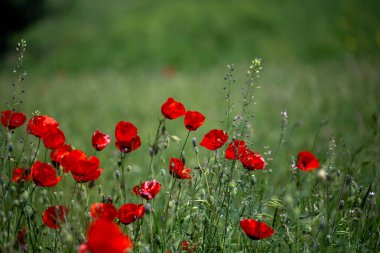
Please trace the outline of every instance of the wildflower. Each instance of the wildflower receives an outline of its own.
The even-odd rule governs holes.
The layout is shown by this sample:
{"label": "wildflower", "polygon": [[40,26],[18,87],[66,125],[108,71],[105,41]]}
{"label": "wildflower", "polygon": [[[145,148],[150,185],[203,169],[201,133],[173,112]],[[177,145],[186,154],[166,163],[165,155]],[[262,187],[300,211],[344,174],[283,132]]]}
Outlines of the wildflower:
{"label": "wildflower", "polygon": [[121,121],[117,123],[115,131],[116,142],[115,144],[118,149],[122,152],[124,153],[128,153],[133,151],[140,147],[141,143],[140,137],[138,135],[136,126],[129,122],[127,122]]}
{"label": "wildflower", "polygon": [[260,221],[258,221],[251,219],[242,219],[244,220],[240,220],[240,226],[248,237],[254,240],[259,240],[267,238],[273,235],[274,234],[274,230],[265,223]]}
{"label": "wildflower", "polygon": [[97,130],[93,133],[92,138],[92,146],[98,151],[100,151],[104,149],[110,142],[110,136],[107,134],[103,133],[98,130]]}
{"label": "wildflower", "polygon": [[135,150],[141,146],[141,141],[139,136],[137,135],[130,141],[116,141],[115,146],[121,151],[119,152],[125,153],[129,153]]}
{"label": "wildflower", "polygon": [[173,98],[169,97],[165,103],[161,106],[161,111],[164,117],[168,119],[175,119],[184,115],[185,115],[185,108],[183,104],[174,100]]}
{"label": "wildflower", "polygon": [[194,131],[198,129],[201,125],[202,126],[205,120],[205,116],[200,113],[201,112],[195,111],[187,111],[185,115],[184,123],[187,130],[188,129],[190,131]]}
{"label": "wildflower", "polygon": [[27,128],[28,133],[29,133],[36,136],[37,137],[41,137],[48,127],[53,127],[57,128],[59,127],[59,123],[54,119],[48,116],[44,116],[46,115],[42,116],[35,116],[31,119],[30,119],[28,123]]}
{"label": "wildflower", "polygon": [[123,234],[123,233],[118,225],[112,222],[105,219],[101,219],[91,223],[87,231],[87,242],[81,245],[79,249],[78,253],[83,253],[87,252],[96,253],[124,253],[133,248],[133,243],[129,237]]}
{"label": "wildflower", "polygon": [[210,150],[215,150],[219,148],[225,144],[228,139],[228,135],[225,131],[216,129],[212,129],[214,130],[209,131],[203,138],[201,142],[199,144],[204,147]]}
{"label": "wildflower", "polygon": [[96,156],[92,156],[87,159],[87,155],[83,151],[79,150],[72,150],[65,158],[66,171],[71,171],[73,177],[77,182],[82,183],[98,179],[103,172],[103,168],[99,168],[100,166],[100,161]]}
{"label": "wildflower", "polygon": [[198,246],[196,243],[194,243],[184,240],[186,241],[182,241],[181,246],[182,246],[182,250],[188,252],[194,252]]}
{"label": "wildflower", "polygon": [[47,163],[43,163],[39,161],[36,161],[30,169],[33,181],[35,184],[41,187],[53,187],[58,184],[62,177],[57,177],[55,169],[48,164]]}
{"label": "wildflower", "polygon": [[319,168],[320,164],[316,157],[311,152],[307,151],[303,151],[299,153],[298,154],[297,167],[302,170],[305,171],[309,171]]}
{"label": "wildflower", "polygon": [[172,176],[176,178],[183,179],[190,179],[191,177],[190,172],[190,168],[186,168],[184,163],[180,159],[176,158],[171,158],[170,161],[169,166],[169,170]]}
{"label": "wildflower", "polygon": [[31,181],[32,179],[32,175],[29,173],[28,173],[26,169],[22,168],[15,168],[13,171],[13,176],[11,180],[13,181],[11,182],[15,182],[19,183],[23,181]]}
{"label": "wildflower", "polygon": [[26,232],[27,232],[25,228],[21,228],[23,229],[18,233],[17,240],[21,249],[23,250],[21,251],[27,252],[28,248],[25,240],[26,238]]}
{"label": "wildflower", "polygon": [[240,160],[243,165],[246,169],[255,170],[257,170],[264,169],[266,164],[264,158],[259,154],[255,153],[252,151],[248,149],[244,149],[246,150],[241,154]]}
{"label": "wildflower", "polygon": [[26,120],[26,117],[24,113],[20,112],[15,112],[10,110],[6,110],[1,112],[1,121],[2,125],[6,127],[10,130],[14,129],[22,125],[23,125]]}
{"label": "wildflower", "polygon": [[90,208],[90,213],[94,221],[95,221],[99,219],[105,219],[111,221],[113,221],[117,216],[118,218],[118,212],[114,205],[113,204],[105,203],[93,203]]}
{"label": "wildflower", "polygon": [[119,218],[120,222],[126,225],[127,225],[135,221],[140,219],[144,214],[145,212],[145,208],[143,204],[139,204],[129,203],[122,205],[119,209]]}
{"label": "wildflower", "polygon": [[64,134],[59,128],[52,125],[48,125],[45,129],[41,136],[41,138],[46,148],[54,150],[56,149],[65,143],[65,136]]}
{"label": "wildflower", "polygon": [[65,222],[67,214],[68,214],[68,208],[67,208],[63,206],[60,205],[56,206],[51,206],[44,211],[43,216],[43,220],[44,224],[51,228],[55,229],[60,228],[61,223]]}
{"label": "wildflower", "polygon": [[57,166],[62,165],[62,167],[64,163],[63,161],[65,156],[66,156],[72,151],[72,147],[70,145],[64,144],[63,144],[56,149],[51,151],[50,156],[52,163],[55,167],[59,167]]}
{"label": "wildflower", "polygon": [[233,140],[232,142],[228,144],[226,151],[226,159],[235,160],[240,158],[245,150],[246,150],[246,146],[244,141],[242,140]]}
{"label": "wildflower", "polygon": [[140,185],[136,185],[132,190],[133,194],[138,195],[147,200],[151,200],[152,199],[157,195],[161,188],[161,184],[155,180],[151,180],[153,181],[148,181],[144,182]]}

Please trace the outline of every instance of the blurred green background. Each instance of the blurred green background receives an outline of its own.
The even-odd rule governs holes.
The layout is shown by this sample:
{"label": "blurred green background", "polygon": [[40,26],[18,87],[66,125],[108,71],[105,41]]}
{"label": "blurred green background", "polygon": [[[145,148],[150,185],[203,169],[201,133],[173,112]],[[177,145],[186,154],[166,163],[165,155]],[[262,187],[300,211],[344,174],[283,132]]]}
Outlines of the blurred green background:
{"label": "blurred green background", "polygon": [[[207,118],[205,125],[192,135],[200,139],[210,129],[224,127],[219,121],[224,118],[226,106],[224,95],[226,64],[235,64],[233,92],[237,109],[233,111],[234,116],[239,114],[241,88],[245,83],[245,74],[251,59],[258,57],[263,59],[263,71],[259,82],[261,87],[256,94],[256,104],[251,106],[255,116],[253,121],[254,143],[258,152],[264,153],[264,146],[276,147],[281,130],[281,111],[287,110],[289,117],[288,133],[286,138],[289,155],[293,155],[300,150],[310,149],[322,121],[329,122],[320,132],[320,142],[316,152],[326,154],[328,140],[333,134],[341,145],[358,148],[376,125],[376,118],[379,114],[380,76],[379,70],[380,34],[380,2],[375,0],[361,1],[357,0],[315,1],[220,0],[160,1],[123,0],[105,1],[44,1],[45,14],[25,29],[7,39],[7,44],[13,47],[22,37],[28,42],[25,66],[29,75],[22,85],[26,92],[20,109],[30,115],[36,109],[57,119],[66,135],[68,143],[91,153],[91,135],[96,128],[113,136],[115,123],[121,120],[131,121],[137,125],[143,143],[135,162],[143,166],[147,156],[149,138],[153,138],[160,114],[161,104],[170,96],[184,103],[187,109],[201,111]],[[1,103],[11,96],[11,84],[15,78],[12,73],[16,57],[15,50],[9,49],[2,57],[0,65]],[[183,139],[186,135],[180,119],[167,125],[169,132]],[[104,157],[112,151],[104,151]]]}

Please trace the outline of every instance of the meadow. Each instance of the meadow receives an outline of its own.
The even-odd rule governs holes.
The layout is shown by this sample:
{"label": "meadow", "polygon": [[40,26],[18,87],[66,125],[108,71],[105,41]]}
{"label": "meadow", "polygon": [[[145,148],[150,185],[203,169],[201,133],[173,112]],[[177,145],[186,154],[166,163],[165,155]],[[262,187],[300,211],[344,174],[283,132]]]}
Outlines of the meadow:
{"label": "meadow", "polygon": [[[25,113],[28,121],[38,111],[57,120],[66,137],[66,143],[91,155],[95,153],[105,171],[94,183],[77,183],[58,166],[56,170],[64,179],[54,188],[35,187],[34,182],[14,183],[7,169],[21,164],[20,160],[5,159],[6,155],[25,158],[25,167],[31,167],[35,158],[50,163],[47,149],[39,146],[34,156],[39,138],[29,137],[30,145],[17,141],[25,136],[26,125],[16,129],[9,143],[7,129],[2,126],[2,157],[1,252],[25,252],[24,244],[32,252],[76,252],[79,246],[87,240],[87,229],[94,217],[90,214],[91,204],[99,202],[112,203],[118,208],[127,202],[144,204],[145,216],[129,225],[119,225],[134,243],[133,252],[310,252],[377,252],[380,248],[379,188],[380,138],[380,78],[378,54],[380,43],[379,19],[376,14],[380,6],[373,0],[365,6],[356,1],[323,1],[319,3],[250,1],[189,1],[185,3],[162,2],[116,1],[112,4],[88,1],[77,3],[70,1],[49,3],[47,15],[10,41],[15,44],[23,37],[27,42],[24,61],[21,68],[12,74],[19,53],[12,49],[1,61],[0,83],[2,111],[8,109],[4,102],[12,100],[12,83],[25,92],[16,96],[23,104],[17,104],[17,110]],[[186,109],[200,111],[206,118],[204,124],[191,134],[184,128],[183,119],[167,120],[163,131],[161,107],[169,96],[183,103]],[[249,147],[263,156],[266,162],[265,170],[249,170],[238,162],[225,159],[225,149],[232,139],[244,139]],[[142,144],[137,150],[124,155],[115,146],[115,126],[120,121],[132,122],[137,128]],[[242,216],[264,221],[276,231],[270,238],[252,240],[238,227]],[[51,205],[70,205],[69,216],[59,229],[48,228],[42,220],[42,212]],[[216,152],[210,151],[198,144],[211,129],[223,129],[229,134],[229,141]],[[151,179],[160,181],[162,189],[153,200],[143,200],[131,193],[134,186]],[[168,168],[172,157],[186,158],[186,164],[191,170],[192,180],[176,179],[170,175]],[[297,169],[297,154],[305,150],[313,152],[320,162],[320,167],[310,172]],[[111,135],[111,144],[102,151],[94,152],[90,138],[96,129]],[[255,57],[261,58],[259,78],[252,69]],[[16,236],[22,226],[28,231],[23,245]],[[152,147],[161,142],[158,154],[152,156]],[[25,70],[27,74],[22,82],[17,82]],[[191,245],[184,248],[184,240]]]}

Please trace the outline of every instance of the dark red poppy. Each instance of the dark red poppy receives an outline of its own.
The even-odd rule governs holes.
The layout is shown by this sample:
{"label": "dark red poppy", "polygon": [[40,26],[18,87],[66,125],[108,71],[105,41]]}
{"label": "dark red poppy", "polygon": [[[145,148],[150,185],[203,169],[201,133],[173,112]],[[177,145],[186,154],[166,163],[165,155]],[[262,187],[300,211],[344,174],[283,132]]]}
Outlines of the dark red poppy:
{"label": "dark red poppy", "polygon": [[44,224],[51,228],[56,229],[60,228],[60,225],[65,222],[69,209],[63,206],[59,205],[57,206],[51,206],[44,211],[43,216],[43,220]]}
{"label": "dark red poppy", "polygon": [[198,245],[197,243],[193,243],[188,241],[182,241],[181,246],[182,246],[182,250],[188,252],[193,252],[197,249]]}
{"label": "dark red poppy", "polygon": [[53,187],[58,184],[62,177],[61,176],[57,177],[55,169],[48,164],[47,163],[43,163],[39,161],[36,161],[30,169],[33,181],[37,186],[44,187]]}
{"label": "dark red poppy", "polygon": [[92,144],[94,148],[98,151],[100,151],[104,149],[110,142],[110,136],[107,134],[103,133],[98,130],[97,130],[93,133],[92,138]]}
{"label": "dark red poppy", "polygon": [[132,190],[133,194],[138,195],[147,200],[151,200],[152,199],[157,195],[161,188],[161,184],[155,180],[151,180],[153,181],[148,181],[144,182],[140,185],[136,185]]}
{"label": "dark red poppy", "polygon": [[145,212],[145,208],[143,204],[139,204],[129,203],[122,205],[119,209],[119,218],[120,222],[126,225],[127,225],[135,221],[140,219],[144,214]]}
{"label": "dark red poppy", "polygon": [[32,180],[32,176],[30,172],[27,173],[27,170],[23,168],[15,168],[13,171],[13,176],[11,180],[18,183],[24,181],[30,181]]}
{"label": "dark red poppy", "polygon": [[44,115],[42,116],[35,116],[31,119],[30,119],[28,123],[27,128],[28,133],[29,133],[36,136],[37,137],[42,137],[43,133],[47,130],[47,127],[53,127],[57,128],[59,127],[59,123],[54,119],[48,116]]}
{"label": "dark red poppy", "polygon": [[251,170],[259,170],[264,169],[266,164],[264,158],[259,154],[255,153],[252,151],[248,149],[245,149],[241,154],[240,160],[245,168]]}
{"label": "dark red poppy", "polygon": [[65,143],[65,136],[63,132],[58,128],[52,125],[49,125],[45,127],[44,131],[41,135],[41,138],[46,148],[54,150],[56,149]]}
{"label": "dark red poppy", "polygon": [[135,150],[141,146],[141,141],[139,136],[137,135],[129,141],[116,141],[115,146],[121,151],[119,152],[125,153],[129,153]]}
{"label": "dark red poppy", "polygon": [[199,144],[204,147],[210,150],[215,150],[219,148],[225,144],[228,139],[228,135],[225,131],[216,129],[212,129],[214,130],[209,131],[203,138],[201,142]]}
{"label": "dark red poppy", "polygon": [[297,163],[297,167],[302,170],[305,171],[310,171],[320,167],[320,164],[317,158],[311,152],[307,151],[303,151],[299,153],[297,157],[298,158]]}
{"label": "dark red poppy", "polygon": [[116,124],[115,132],[115,136],[117,141],[132,141],[132,140],[137,134],[137,127],[135,126],[130,122],[127,122],[121,121]]}
{"label": "dark red poppy", "polygon": [[173,98],[169,97],[166,102],[162,105],[161,110],[161,111],[165,118],[170,119],[175,119],[184,115],[185,115],[185,108],[183,104],[174,100]]}
{"label": "dark red poppy", "polygon": [[248,237],[254,240],[259,240],[267,238],[273,235],[275,231],[265,223],[260,221],[258,221],[251,219],[244,219],[240,221],[240,226]]}
{"label": "dark red poppy", "polygon": [[176,158],[172,158],[170,159],[169,168],[170,174],[174,177],[180,179],[190,179],[191,177],[190,172],[190,168],[186,168],[184,163],[180,159]]}
{"label": "dark red poppy", "polygon": [[72,150],[64,159],[64,165],[66,166],[65,171],[71,171],[73,177],[77,182],[82,183],[98,179],[103,172],[103,168],[100,168],[100,161],[96,156],[92,156],[87,159],[87,155],[83,151],[79,150]]}
{"label": "dark red poppy", "polygon": [[6,110],[1,112],[1,121],[2,125],[6,127],[11,130],[23,125],[26,120],[26,117],[24,113],[20,112],[15,112],[10,110]]}
{"label": "dark red poppy", "polygon": [[26,239],[26,234],[27,232],[25,228],[21,228],[23,229],[18,233],[17,240],[21,249],[23,250],[21,251],[27,252],[28,246],[27,248]]}
{"label": "dark red poppy", "polygon": [[115,219],[117,216],[118,218],[118,212],[114,205],[106,203],[93,203],[90,208],[90,213],[94,221],[100,219],[106,219],[110,221],[116,220]]}
{"label": "dark red poppy", "polygon": [[56,149],[51,151],[50,155],[51,161],[52,159],[52,164],[56,167],[60,165],[64,166],[63,165],[62,163],[64,163],[63,161],[65,156],[66,156],[72,151],[72,147],[70,145],[64,144],[63,144]]}
{"label": "dark red poppy", "polygon": [[81,253],[89,252],[94,253],[125,253],[132,249],[133,243],[129,237],[123,234],[123,233],[118,225],[112,222],[105,219],[100,219],[90,224],[90,225],[87,231],[87,242],[80,246],[79,251]]}
{"label": "dark red poppy", "polygon": [[202,126],[205,120],[205,116],[200,113],[201,112],[195,111],[187,111],[185,115],[184,123],[186,128],[190,131],[194,131],[198,129],[201,125]]}
{"label": "dark red poppy", "polygon": [[226,157],[226,159],[235,160],[240,158],[245,150],[246,150],[246,146],[244,141],[242,140],[235,140],[228,144],[225,155]]}

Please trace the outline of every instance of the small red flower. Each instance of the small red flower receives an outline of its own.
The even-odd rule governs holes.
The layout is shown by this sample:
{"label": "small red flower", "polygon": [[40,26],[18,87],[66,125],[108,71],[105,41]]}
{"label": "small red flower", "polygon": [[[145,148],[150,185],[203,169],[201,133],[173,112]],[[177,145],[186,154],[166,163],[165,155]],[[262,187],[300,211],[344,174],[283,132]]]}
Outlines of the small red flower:
{"label": "small red flower", "polygon": [[36,136],[37,137],[42,137],[43,133],[47,130],[48,127],[53,127],[57,128],[59,127],[59,123],[54,119],[48,116],[42,115],[44,116],[35,116],[31,119],[30,119],[28,123],[27,128],[28,133],[29,133]]}
{"label": "small red flower", "polygon": [[228,135],[225,131],[216,129],[213,129],[205,135],[200,143],[200,145],[210,150],[215,150],[219,148],[225,144],[228,139]]}
{"label": "small red flower", "polygon": [[182,250],[188,252],[194,252],[198,246],[196,243],[194,243],[186,241],[182,241],[181,246],[182,246]]}
{"label": "small red flower", "polygon": [[303,151],[298,154],[298,156],[297,167],[302,170],[305,171],[310,171],[320,167],[320,164],[317,158],[311,152],[307,151]]}
{"label": "small red flower", "polygon": [[48,125],[44,128],[44,132],[41,134],[41,138],[46,148],[54,150],[56,149],[65,143],[65,136],[63,132],[57,127],[53,125]]}
{"label": "small red flower", "polygon": [[258,221],[251,219],[244,219],[240,221],[240,226],[248,237],[254,240],[259,240],[267,238],[273,235],[274,234],[274,230],[265,223],[260,221]]}
{"label": "small red flower", "polygon": [[130,141],[116,141],[115,146],[121,151],[119,152],[125,153],[129,153],[135,150],[141,146],[141,141],[139,136],[137,135]]}
{"label": "small red flower", "polygon": [[169,170],[171,175],[176,178],[183,179],[190,179],[191,177],[190,172],[190,168],[186,168],[184,163],[180,159],[176,158],[172,158],[170,159]]}
{"label": "small red flower", "polygon": [[137,128],[132,123],[128,122],[121,121],[117,123],[115,130],[115,136],[117,141],[132,141],[132,140],[137,134]]}
{"label": "small red flower", "polygon": [[26,120],[26,117],[24,113],[20,112],[14,112],[10,110],[6,110],[6,111],[1,112],[1,121],[2,125],[6,127],[11,130],[23,125]]}
{"label": "small red flower", "polygon": [[61,162],[62,167],[63,167],[65,172],[67,173],[72,169],[70,168],[76,167],[79,160],[86,160],[87,158],[87,156],[83,151],[79,150],[73,150],[69,152],[69,153],[62,157]]}
{"label": "small red flower", "polygon": [[87,243],[81,245],[78,252],[105,253],[125,253],[133,247],[133,243],[129,237],[123,234],[123,233],[118,225],[112,222],[105,219],[101,219],[92,223],[91,223],[87,231]]}
{"label": "small red flower", "polygon": [[66,144],[60,146],[56,149],[51,151],[50,156],[52,163],[55,167],[59,167],[57,166],[61,165],[63,166],[63,163],[64,157],[68,155],[72,150],[71,146]]}
{"label": "small red flower", "polygon": [[187,111],[185,115],[184,123],[186,128],[190,131],[194,131],[198,129],[201,125],[202,126],[205,120],[205,116],[200,113],[201,112],[195,111]]}
{"label": "small red flower", "polygon": [[11,180],[14,182],[21,183],[19,182],[26,181],[30,181],[32,180],[32,176],[31,173],[26,174],[27,172],[27,170],[23,168],[15,168],[13,171],[13,176]]}
{"label": "small red flower", "polygon": [[25,228],[22,228],[22,229],[18,234],[17,238],[19,245],[22,250],[22,251],[27,252],[28,246],[27,248],[26,239],[26,234],[27,232]]}
{"label": "small red flower", "polygon": [[110,221],[113,221],[117,216],[118,218],[118,212],[114,205],[106,203],[93,203],[90,208],[90,213],[94,221],[98,220],[99,219],[106,219]]}
{"label": "small red flower", "polygon": [[122,205],[119,209],[119,218],[120,222],[126,225],[127,225],[135,221],[140,219],[144,214],[145,213],[145,209],[143,204],[139,204],[129,203]]}
{"label": "small red flower", "polygon": [[63,206],[59,205],[57,206],[51,206],[44,211],[43,216],[43,220],[44,224],[51,228],[56,229],[60,228],[60,225],[65,222],[69,209]]}
{"label": "small red flower", "polygon": [[100,166],[100,161],[96,156],[92,156],[87,159],[87,155],[83,151],[79,150],[73,150],[64,159],[66,167],[65,170],[67,171],[71,171],[73,177],[77,182],[82,183],[98,179],[103,172],[103,168],[99,168]]}
{"label": "small red flower", "polygon": [[92,146],[98,151],[100,151],[104,149],[110,142],[110,136],[107,134],[101,132],[97,130],[93,133],[92,138]]}
{"label": "small red flower", "polygon": [[242,140],[233,140],[232,142],[228,144],[225,155],[226,157],[226,159],[235,160],[240,158],[245,150],[246,150],[246,146],[244,141]]}
{"label": "small red flower", "polygon": [[170,119],[175,119],[184,115],[185,115],[185,108],[183,104],[174,100],[173,98],[169,97],[166,102],[162,105],[161,110],[161,111],[165,118]]}
{"label": "small red flower", "polygon": [[245,168],[247,169],[254,170],[259,170],[264,169],[266,164],[264,158],[259,154],[255,153],[252,151],[248,149],[245,149],[241,154],[240,160]]}
{"label": "small red flower", "polygon": [[37,186],[44,187],[53,187],[58,184],[62,177],[57,177],[55,169],[48,164],[47,163],[43,163],[39,161],[36,161],[31,168],[31,173],[33,181]]}
{"label": "small red flower", "polygon": [[157,195],[161,188],[161,184],[155,180],[151,180],[153,181],[148,181],[144,182],[140,185],[136,185],[132,190],[133,194],[138,195],[147,200],[151,200],[152,199]]}

